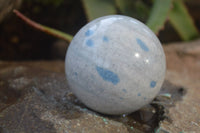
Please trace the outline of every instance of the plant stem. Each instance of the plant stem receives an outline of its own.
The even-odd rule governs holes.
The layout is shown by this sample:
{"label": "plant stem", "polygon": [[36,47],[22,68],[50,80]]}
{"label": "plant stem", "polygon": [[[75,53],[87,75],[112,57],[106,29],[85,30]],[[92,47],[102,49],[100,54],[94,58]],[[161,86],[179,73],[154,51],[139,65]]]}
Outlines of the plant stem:
{"label": "plant stem", "polygon": [[70,42],[72,39],[74,37],[68,34],[52,28],[42,25],[30,19],[21,13],[17,10],[14,9],[13,12],[21,19],[26,23],[34,28],[46,33],[53,36],[64,40],[68,42]]}

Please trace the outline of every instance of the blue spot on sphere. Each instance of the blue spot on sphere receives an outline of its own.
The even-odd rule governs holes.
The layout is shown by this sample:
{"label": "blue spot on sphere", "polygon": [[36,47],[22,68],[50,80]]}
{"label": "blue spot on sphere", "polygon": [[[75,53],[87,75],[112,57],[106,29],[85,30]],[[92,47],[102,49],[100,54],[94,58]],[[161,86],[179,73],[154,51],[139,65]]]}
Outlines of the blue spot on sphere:
{"label": "blue spot on sphere", "polygon": [[127,93],[127,90],[125,89],[121,90],[126,93]]}
{"label": "blue spot on sphere", "polygon": [[94,32],[94,31],[89,29],[89,31],[88,29],[85,33],[85,36],[88,36],[86,37],[91,36]]}
{"label": "blue spot on sphere", "polygon": [[149,49],[145,43],[141,40],[138,38],[136,40],[138,45],[139,45],[141,49],[147,52],[149,51]]}
{"label": "blue spot on sphere", "polygon": [[119,98],[122,100],[124,100],[124,98],[122,97]]}
{"label": "blue spot on sphere", "polygon": [[92,47],[94,44],[93,40],[90,39],[86,41],[86,45],[90,47]]}
{"label": "blue spot on sphere", "polygon": [[141,96],[141,93],[138,93],[138,96]]}
{"label": "blue spot on sphere", "polygon": [[72,73],[76,76],[79,74],[76,72]]}
{"label": "blue spot on sphere", "polygon": [[111,71],[107,69],[97,66],[96,65],[96,69],[98,73],[103,79],[103,80],[113,83],[115,85],[120,81],[118,75]]}
{"label": "blue spot on sphere", "polygon": [[156,82],[155,81],[151,81],[150,86],[152,88],[154,88],[156,86]]}
{"label": "blue spot on sphere", "polygon": [[107,36],[103,36],[103,40],[104,42],[108,42],[109,40]]}

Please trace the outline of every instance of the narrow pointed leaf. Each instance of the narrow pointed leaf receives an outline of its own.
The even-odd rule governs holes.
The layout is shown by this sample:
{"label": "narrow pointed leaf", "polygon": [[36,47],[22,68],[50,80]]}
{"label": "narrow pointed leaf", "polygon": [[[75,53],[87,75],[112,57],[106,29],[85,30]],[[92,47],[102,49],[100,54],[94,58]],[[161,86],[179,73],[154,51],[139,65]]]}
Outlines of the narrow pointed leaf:
{"label": "narrow pointed leaf", "polygon": [[61,31],[45,26],[38,23],[32,20],[25,16],[20,12],[17,10],[13,10],[14,13],[21,19],[26,23],[36,29],[46,33],[53,36],[64,40],[68,42],[70,42],[72,40],[73,36],[70,35]]}
{"label": "narrow pointed leaf", "polygon": [[173,4],[173,8],[169,15],[169,19],[174,28],[176,29],[182,39],[186,41],[189,40],[191,40],[198,37],[199,35],[197,28],[195,26],[192,18],[189,14],[186,7],[185,6],[182,0],[174,0]]}
{"label": "narrow pointed leaf", "polygon": [[150,16],[146,24],[147,24],[148,27],[157,34],[158,34],[159,30],[161,30],[164,26],[165,22],[167,19],[169,13],[172,6],[172,0],[155,0],[152,9]]}
{"label": "narrow pointed leaf", "polygon": [[88,21],[90,21],[96,18],[107,15],[115,14],[116,12],[115,4],[114,4],[113,0],[82,0],[83,5],[87,16]]}
{"label": "narrow pointed leaf", "polygon": [[147,18],[149,14],[150,9],[151,8],[147,6],[143,1],[139,0],[134,1],[132,0],[115,0],[116,5],[120,12],[121,13],[125,15],[133,17],[140,20],[141,21],[145,21]]}

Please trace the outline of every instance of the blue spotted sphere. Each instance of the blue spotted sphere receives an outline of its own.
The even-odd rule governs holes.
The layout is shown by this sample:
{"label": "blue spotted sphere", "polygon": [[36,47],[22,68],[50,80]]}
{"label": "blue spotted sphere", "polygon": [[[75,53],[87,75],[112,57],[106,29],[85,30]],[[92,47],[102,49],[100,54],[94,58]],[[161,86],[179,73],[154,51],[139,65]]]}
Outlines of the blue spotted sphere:
{"label": "blue spotted sphere", "polygon": [[139,109],[145,105],[151,102],[158,93],[164,80],[166,68],[166,64],[164,52],[160,42],[153,32],[149,28],[139,21],[130,17],[119,15],[111,15],[95,19],[86,25],[76,34],[71,42],[66,55],[65,68],[68,84],[72,91],[82,103],[83,103],[88,107],[98,112],[106,114],[117,115],[130,113]]}

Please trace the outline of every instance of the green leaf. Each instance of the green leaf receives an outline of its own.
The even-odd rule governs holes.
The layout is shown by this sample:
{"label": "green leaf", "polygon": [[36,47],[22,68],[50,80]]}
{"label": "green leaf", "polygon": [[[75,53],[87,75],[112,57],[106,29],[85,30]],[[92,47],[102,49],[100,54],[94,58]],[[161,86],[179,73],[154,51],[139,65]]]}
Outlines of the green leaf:
{"label": "green leaf", "polygon": [[56,29],[54,29],[50,27],[43,25],[39,25],[44,29],[43,32],[44,32],[51,35],[64,40],[68,42],[72,42],[71,41],[73,38],[73,36],[64,32],[60,31]]}
{"label": "green leaf", "polygon": [[186,41],[189,40],[191,40],[198,37],[199,35],[198,31],[193,22],[193,20],[191,16],[189,14],[182,0],[174,0],[173,3],[173,8],[169,15],[169,19],[174,28],[176,29],[182,39]]}
{"label": "green leaf", "polygon": [[90,21],[96,18],[107,15],[115,14],[116,12],[116,10],[115,5],[113,0],[82,0],[83,5],[87,16],[87,19]]}
{"label": "green leaf", "polygon": [[120,12],[121,13],[125,15],[133,17],[137,19],[139,19],[139,20],[144,22],[148,16],[149,15],[150,7],[147,6],[143,1],[139,0],[115,0],[116,5]]}
{"label": "green leaf", "polygon": [[70,35],[61,31],[45,26],[38,23],[30,19],[17,10],[14,9],[13,12],[21,19],[29,25],[36,29],[51,35],[56,37],[67,41],[68,42],[70,42],[72,40],[73,36]]}
{"label": "green leaf", "polygon": [[155,0],[152,9],[150,16],[146,24],[147,24],[148,27],[157,34],[159,31],[160,30],[164,27],[165,21],[166,21],[170,10],[172,5],[172,0]]}

